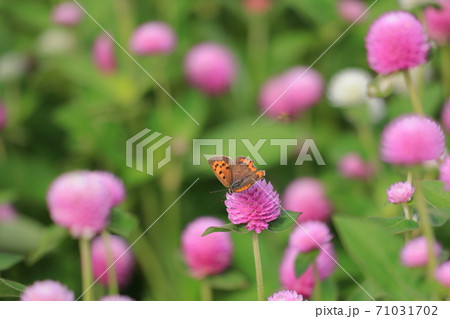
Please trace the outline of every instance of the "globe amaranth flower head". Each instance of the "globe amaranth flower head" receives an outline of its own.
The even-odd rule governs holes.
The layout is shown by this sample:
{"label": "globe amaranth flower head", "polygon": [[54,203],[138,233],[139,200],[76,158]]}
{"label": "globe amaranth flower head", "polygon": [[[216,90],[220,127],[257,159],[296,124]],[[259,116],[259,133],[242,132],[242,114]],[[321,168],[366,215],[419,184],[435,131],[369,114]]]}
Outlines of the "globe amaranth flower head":
{"label": "globe amaranth flower head", "polygon": [[[408,267],[421,267],[426,265],[428,261],[427,241],[425,237],[421,236],[413,239],[406,243],[402,249],[400,255],[402,264]],[[442,249],[440,243],[434,242],[434,252],[437,258],[440,256]]]}
{"label": "globe amaranth flower head", "polygon": [[388,198],[389,202],[394,204],[405,203],[410,201],[414,193],[415,189],[409,182],[398,182],[396,183],[391,185],[386,191]]}
{"label": "globe amaranth flower head", "polygon": [[177,41],[176,36],[172,28],[166,23],[157,21],[153,21],[140,25],[134,32],[130,41],[130,48],[135,54],[142,55],[148,55],[167,54],[171,53],[174,49]]}
{"label": "globe amaranth flower head", "polygon": [[[300,253],[296,247],[288,247],[285,252],[279,271],[280,282],[285,289],[293,290],[300,294],[305,298],[309,298],[312,294],[315,286],[313,265],[309,266],[303,274],[296,274],[296,269],[295,265],[297,257]],[[323,249],[320,252],[315,261],[320,280],[324,280],[330,276],[336,267],[334,260],[336,257],[333,245],[332,243],[327,243],[322,246]]]}
{"label": "globe amaranth flower head", "polygon": [[445,139],[443,131],[437,123],[430,118],[424,117],[417,115],[403,115],[390,122],[385,128],[382,134],[381,141],[381,157],[383,161],[393,164],[404,165],[409,165],[422,164],[427,161],[434,160],[440,157],[444,153]]}
{"label": "globe amaranth flower head", "polygon": [[206,42],[197,45],[190,49],[185,58],[184,63],[184,69],[187,80],[190,84],[206,94],[211,95],[216,95],[224,93],[229,90],[229,89],[235,80],[237,71],[237,64],[234,56],[228,48],[219,44],[211,42]]}
{"label": "globe amaranth flower head", "polygon": [[346,68],[333,75],[329,82],[327,92],[327,96],[333,106],[340,107],[362,106],[368,101],[368,87],[372,77],[369,72],[362,69],[354,68]]}
{"label": "globe amaranth flower head", "polygon": [[290,118],[296,118],[304,111],[316,105],[322,97],[324,89],[324,81],[322,75],[314,69],[309,69],[304,66],[298,66],[288,70],[280,75],[274,77],[268,80],[261,88],[259,98],[259,103],[261,111],[274,118],[282,118],[286,116]]}
{"label": "globe amaranth flower head", "polygon": [[96,39],[93,46],[92,53],[94,64],[99,71],[105,74],[113,73],[117,69],[116,57],[113,40],[105,33],[101,33]]}
{"label": "globe amaranth flower head", "polygon": [[[132,252],[129,248],[129,244],[121,237],[112,235],[109,239],[112,260],[116,262],[112,265],[115,269],[119,286],[124,287],[128,284],[132,276],[134,265],[134,257]],[[104,286],[108,285],[108,272],[107,270],[109,266],[108,257],[109,248],[105,245],[105,241],[100,237],[98,237],[93,240],[91,245],[92,247],[91,253],[92,257],[92,266],[95,279]]]}
{"label": "globe amaranth flower head", "polygon": [[450,191],[450,157],[447,156],[442,163],[439,168],[439,180],[443,182],[444,184],[444,189],[448,191]]}
{"label": "globe amaranth flower head", "polygon": [[296,293],[298,292],[291,290],[282,290],[275,293],[267,299],[269,300],[267,301],[303,301],[303,296]]}
{"label": "globe amaranth flower head", "polygon": [[450,261],[447,261],[438,266],[435,272],[435,277],[436,279],[442,286],[450,288]]}
{"label": "globe amaranth flower head", "polygon": [[333,237],[328,227],[325,223],[318,221],[308,221],[300,224],[300,226],[295,228],[295,230],[291,233],[289,242],[289,246],[296,248],[299,252],[303,253],[308,252],[315,249],[319,249],[323,245],[329,242]]}
{"label": "globe amaranth flower head", "polygon": [[372,165],[364,161],[358,153],[348,153],[339,160],[338,167],[340,174],[345,177],[351,179],[359,179],[364,180],[369,178],[373,175],[374,169]]}
{"label": "globe amaranth flower head", "polygon": [[381,16],[372,24],[366,37],[366,45],[368,62],[370,67],[376,72],[383,74],[387,74],[412,68],[425,63],[427,59],[428,52],[430,47],[423,27],[419,20],[409,12],[396,11],[386,13]]}
{"label": "globe amaranth flower head", "polygon": [[428,31],[430,37],[443,44],[450,41],[450,0],[443,0],[439,1],[441,8],[429,7],[425,8],[424,16]]}
{"label": "globe amaranth flower head", "polygon": [[27,287],[23,292],[20,297],[22,301],[74,301],[74,293],[71,291],[64,285],[59,282],[51,280],[45,280],[43,281],[37,281],[32,285]]}
{"label": "globe amaranth flower head", "polygon": [[118,205],[125,200],[126,194],[125,188],[122,180],[113,174],[109,172],[105,171],[92,171],[92,175],[100,180],[105,186],[110,194],[112,207]]}
{"label": "globe amaranth flower head", "polygon": [[233,250],[233,246],[230,234],[220,232],[212,233],[202,237],[202,235],[207,228],[213,226],[221,226],[225,225],[222,221],[214,217],[199,217],[187,225],[181,236],[181,246],[184,259],[193,277],[200,279],[210,275],[215,275],[221,273],[228,268],[230,264]]}
{"label": "globe amaranth flower head", "polygon": [[57,24],[67,26],[75,26],[80,22],[83,17],[83,13],[80,7],[76,4],[72,2],[64,2],[55,6],[52,11],[51,16],[52,21]]}
{"label": "globe amaranth flower head", "polygon": [[280,201],[278,193],[274,189],[271,183],[264,180],[257,181],[253,186],[246,190],[238,193],[227,193],[225,203],[229,220],[234,224],[246,224],[246,228],[250,231],[254,231],[258,233],[268,228],[269,224],[268,223],[278,218],[280,214]]}
{"label": "globe amaranth flower head", "polygon": [[317,179],[307,177],[305,178],[298,178],[291,182],[287,187],[283,195],[282,200],[283,207],[287,210],[303,213],[298,218],[299,223],[311,220],[327,221],[331,214],[332,206],[325,193],[324,185]]}
{"label": "globe amaranth flower head", "polygon": [[100,300],[101,301],[134,301],[134,299],[128,296],[124,295],[111,295],[107,296],[103,296]]}

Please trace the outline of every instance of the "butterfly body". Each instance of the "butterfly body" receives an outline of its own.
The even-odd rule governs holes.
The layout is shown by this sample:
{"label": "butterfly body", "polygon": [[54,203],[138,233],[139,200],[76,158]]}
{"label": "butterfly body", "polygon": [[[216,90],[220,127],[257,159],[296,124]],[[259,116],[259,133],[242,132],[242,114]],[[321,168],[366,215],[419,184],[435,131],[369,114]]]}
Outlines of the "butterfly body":
{"label": "butterfly body", "polygon": [[254,165],[254,161],[244,156],[239,156],[234,160],[227,156],[222,155],[211,157],[208,162],[215,175],[224,186],[228,188],[230,192],[241,192],[251,187],[256,182],[265,176],[265,171],[257,169]]}

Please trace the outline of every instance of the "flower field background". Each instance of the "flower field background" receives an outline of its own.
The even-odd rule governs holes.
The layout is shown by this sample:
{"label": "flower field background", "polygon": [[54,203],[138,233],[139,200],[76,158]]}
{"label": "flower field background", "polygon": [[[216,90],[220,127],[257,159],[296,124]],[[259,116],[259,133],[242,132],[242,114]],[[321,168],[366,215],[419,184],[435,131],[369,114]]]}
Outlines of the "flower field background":
{"label": "flower field background", "polygon": [[[444,300],[449,297],[450,201],[450,160],[445,157],[450,127],[450,3],[426,1],[292,0],[88,1],[68,2],[58,9],[59,0],[0,1],[0,300],[71,299],[97,300],[119,294],[137,300],[257,300],[261,293],[264,300],[281,290],[291,290],[269,299],[321,300]],[[266,165],[254,163],[266,177],[242,193],[213,192],[222,188],[206,160],[193,166],[193,139],[224,139],[224,154],[232,156],[227,140],[236,139],[236,155],[251,156],[241,139],[248,139],[253,145],[265,138],[259,152]],[[171,137],[171,161],[152,176],[126,166],[126,141],[145,128]],[[304,140],[312,138],[326,165],[317,165],[317,158],[294,165]],[[280,146],[269,144],[271,139],[298,139],[298,145],[287,147],[287,165],[280,163]],[[255,278],[254,240],[258,238],[265,292]],[[232,222],[231,232],[218,232],[200,237],[210,226],[221,227]],[[284,215],[299,212],[298,225]],[[156,162],[164,157],[164,149],[155,153]],[[214,153],[214,147],[204,147],[202,153]],[[265,191],[275,202],[263,201]],[[105,272],[114,259],[112,270]]]}

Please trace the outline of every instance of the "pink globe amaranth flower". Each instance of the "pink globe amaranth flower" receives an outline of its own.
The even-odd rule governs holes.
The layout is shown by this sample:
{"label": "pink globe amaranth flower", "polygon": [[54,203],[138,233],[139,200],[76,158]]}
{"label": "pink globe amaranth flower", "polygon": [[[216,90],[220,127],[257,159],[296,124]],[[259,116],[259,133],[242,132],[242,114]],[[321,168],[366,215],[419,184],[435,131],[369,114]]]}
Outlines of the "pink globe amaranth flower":
{"label": "pink globe amaranth flower", "polygon": [[405,203],[410,201],[414,193],[415,189],[409,182],[398,182],[396,183],[391,185],[386,191],[388,198],[389,202],[394,204]]}
{"label": "pink globe amaranth flower", "polygon": [[447,100],[442,109],[441,114],[441,122],[443,126],[447,133],[450,133],[450,99],[448,100]]}
{"label": "pink globe amaranth flower", "polygon": [[302,213],[297,220],[300,222],[304,222],[310,220],[328,221],[331,214],[332,207],[330,201],[327,199],[323,185],[320,181],[313,178],[298,178],[290,183],[287,187],[283,195],[282,202],[284,209]]}
{"label": "pink globe amaranth flower", "polygon": [[[402,265],[409,267],[418,267],[425,266],[428,261],[427,242],[425,237],[421,236],[413,239],[406,243],[402,249],[400,254]],[[440,244],[436,242],[434,245],[434,252],[437,258],[441,253],[442,249]]]}
{"label": "pink globe amaranth flower", "polygon": [[404,115],[395,119],[388,124],[383,131],[381,139],[381,147],[380,151],[382,160],[391,164],[408,165],[422,164],[427,161],[434,160],[440,157],[444,153],[445,140],[444,133],[438,124],[430,118],[424,117],[417,115]]}
{"label": "pink globe amaranth flower", "polygon": [[93,48],[92,54],[94,63],[98,70],[103,73],[107,74],[111,73],[115,71],[117,66],[116,61],[116,55],[114,49],[114,44],[111,38],[107,34],[103,33],[96,38],[94,43]]}
{"label": "pink globe amaranth flower", "polygon": [[7,122],[7,114],[6,110],[3,105],[1,101],[0,102],[0,130],[1,130],[6,126]]}
{"label": "pink globe amaranth flower", "polygon": [[107,296],[103,296],[100,300],[101,301],[133,301],[135,300],[130,297],[125,295],[111,295]]}
{"label": "pink globe amaranth flower", "polygon": [[221,232],[209,234],[203,237],[201,236],[207,228],[213,226],[221,226],[225,225],[222,221],[214,217],[199,217],[187,225],[181,236],[181,243],[184,259],[191,272],[192,276],[200,279],[210,275],[215,275],[221,273],[229,267],[233,251],[233,246],[230,234]]}
{"label": "pink globe amaranth flower", "polygon": [[357,0],[340,0],[337,5],[338,12],[341,18],[346,21],[352,23],[358,20],[358,24],[362,22],[367,18],[362,14],[367,10],[367,5],[363,1]]}
{"label": "pink globe amaranth flower", "polygon": [[37,281],[30,286],[27,287],[23,292],[20,297],[22,301],[74,301],[74,293],[71,291],[64,285],[59,282],[51,280],[45,280],[43,281]]}
{"label": "pink globe amaranth flower", "polygon": [[430,37],[441,43],[445,43],[450,41],[450,0],[441,0],[440,2],[441,8],[427,7],[424,12],[425,21]]}
{"label": "pink globe amaranth flower", "polygon": [[272,117],[277,118],[285,116],[293,118],[298,117],[301,113],[317,104],[323,95],[324,89],[324,81],[320,73],[313,69],[308,69],[302,65],[291,69],[267,81],[261,88],[259,99],[259,103],[261,111]]}
{"label": "pink globe amaranth flower", "polygon": [[142,55],[148,55],[167,54],[171,53],[174,49],[177,41],[176,36],[171,26],[163,22],[155,21],[143,24],[136,29],[133,34],[130,41],[130,48],[135,54]]}
{"label": "pink globe amaranth flower", "polygon": [[373,175],[374,170],[372,166],[364,161],[359,154],[355,153],[348,153],[341,158],[338,164],[338,168],[341,175],[347,178],[352,179],[363,179],[361,180],[367,179]]}
{"label": "pink globe amaranth flower", "polygon": [[381,74],[387,74],[411,68],[423,64],[427,61],[427,57],[430,46],[427,39],[423,26],[411,13],[400,11],[387,12],[381,16],[372,24],[366,37],[366,46],[369,66],[375,71]]}
{"label": "pink globe amaranth flower", "polygon": [[119,204],[124,201],[126,194],[125,188],[123,182],[118,177],[111,173],[106,171],[93,171],[91,174],[99,179],[105,186],[110,193],[111,201],[112,206],[115,206]]}
{"label": "pink globe amaranth flower", "polygon": [[303,301],[303,296],[296,293],[298,292],[291,290],[283,290],[273,294],[273,295],[268,298],[268,301]]}
{"label": "pink globe amaranth flower", "polygon": [[57,24],[68,26],[74,26],[78,24],[81,20],[83,16],[83,13],[80,7],[76,4],[72,2],[65,2],[55,6],[52,11],[51,16],[52,21]]}
{"label": "pink globe amaranth flower", "polygon": [[[110,250],[111,248],[113,263],[115,260],[114,266],[117,276],[118,282],[120,287],[125,287],[130,281],[134,266],[134,256],[129,248],[129,244],[121,237],[112,235],[110,238]],[[107,270],[109,266],[108,259],[108,249],[101,237],[97,237],[92,242],[92,266],[95,279],[98,279],[98,282],[104,285],[108,285],[108,274]]]}
{"label": "pink globe amaranth flower", "polygon": [[447,261],[438,266],[435,272],[435,277],[438,282],[443,286],[448,287],[450,287],[450,261]]}
{"label": "pink globe amaranth flower", "polygon": [[1,204],[0,205],[0,223],[7,222],[9,222],[17,218],[18,214],[14,207],[9,203],[3,203]]}
{"label": "pink globe amaranth flower", "polygon": [[98,177],[87,171],[72,171],[61,175],[52,182],[47,194],[47,203],[50,213],[51,219],[58,225],[68,228],[71,233],[74,237],[91,237],[95,234],[101,231],[106,227],[112,204],[110,192],[101,181]]}
{"label": "pink globe amaranth flower", "polygon": [[[285,252],[279,271],[280,281],[282,285],[285,289],[293,290],[300,294],[305,298],[309,298],[313,292],[315,283],[314,280],[314,274],[313,265],[310,265],[304,273],[297,276],[295,268],[295,262],[299,253],[295,247],[288,247]],[[336,259],[334,248],[332,243],[328,243],[322,246],[324,250],[321,250],[315,261],[320,280],[323,280],[330,276],[335,269],[336,265],[333,259]]]}
{"label": "pink globe amaranth flower", "polygon": [[264,13],[268,11],[272,5],[272,0],[243,0],[243,4],[245,9],[249,12],[255,14],[260,14]]}
{"label": "pink globe amaranth flower", "polygon": [[235,80],[237,71],[237,65],[234,56],[227,47],[214,43],[201,43],[192,48],[187,54],[184,61],[184,70],[187,78],[191,85],[192,85],[203,92],[210,95],[215,95],[223,93],[227,91]]}
{"label": "pink globe amaranth flower", "polygon": [[301,224],[300,227],[296,227],[294,231],[290,234],[289,246],[296,248],[299,252],[303,253],[308,252],[315,249],[319,249],[323,245],[329,242],[333,237],[328,227],[325,223],[318,221],[308,221]]}
{"label": "pink globe amaranth flower", "polygon": [[444,188],[446,191],[450,191],[450,157],[446,157],[443,162],[439,168],[439,180],[443,182],[444,184]]}
{"label": "pink globe amaranth flower", "polygon": [[274,189],[271,183],[264,180],[260,180],[247,190],[237,193],[227,193],[225,203],[229,220],[234,224],[246,224],[246,228],[250,231],[254,231],[258,233],[268,228],[268,223],[278,218],[280,214],[280,202],[278,193]]}

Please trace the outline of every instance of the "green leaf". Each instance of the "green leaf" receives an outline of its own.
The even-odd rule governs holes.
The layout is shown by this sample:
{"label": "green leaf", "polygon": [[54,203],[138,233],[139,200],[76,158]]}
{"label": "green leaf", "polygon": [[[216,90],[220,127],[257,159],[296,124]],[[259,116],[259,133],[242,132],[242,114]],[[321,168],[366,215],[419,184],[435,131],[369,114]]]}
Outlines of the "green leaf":
{"label": "green leaf", "polygon": [[67,238],[69,234],[68,234],[67,230],[63,228],[56,225],[51,225],[43,231],[42,235],[37,246],[35,250],[31,252],[27,258],[26,262],[31,265],[38,261],[47,254],[53,251],[61,244],[63,240]]}
{"label": "green leaf", "polygon": [[[402,266],[399,261],[399,252],[403,245],[403,240],[399,237],[392,234],[385,228],[369,220],[363,220],[355,218],[336,216],[333,220],[344,247],[347,252],[365,275],[367,279],[370,279],[380,290],[384,292],[387,298],[395,300],[422,300],[426,298],[423,294],[422,290],[416,286],[418,279],[417,274]],[[371,295],[371,290],[367,292]]]}
{"label": "green leaf", "polygon": [[0,271],[6,270],[12,267],[24,259],[23,255],[11,253],[8,253],[0,252]]}
{"label": "green leaf", "polygon": [[422,186],[425,197],[428,203],[432,206],[449,214],[450,214],[450,192],[444,190],[444,184],[439,181],[423,181]]}
{"label": "green leaf", "polygon": [[409,220],[402,217],[397,216],[397,217],[384,218],[382,217],[371,217],[368,219],[372,220],[381,225],[388,228],[389,231],[394,234],[397,234],[413,230],[419,228],[419,227],[418,223],[413,220]]}
{"label": "green leaf", "polygon": [[285,230],[289,228],[296,223],[297,220],[301,213],[290,211],[286,211],[282,210],[281,213],[278,218],[273,221],[269,222],[269,224],[268,231],[275,232],[280,232]]}
{"label": "green leaf", "polygon": [[116,206],[112,211],[110,219],[110,223],[107,228],[111,232],[120,235],[120,236],[128,238],[137,225],[138,221],[134,216],[129,213],[124,211]]}
{"label": "green leaf", "polygon": [[438,209],[430,208],[432,209],[428,209],[428,214],[430,222],[433,227],[439,227],[444,225],[450,217],[449,214],[444,211]]}
{"label": "green leaf", "polygon": [[212,233],[219,232],[230,232],[243,233],[247,233],[249,232],[245,227],[246,224],[239,224],[237,225],[235,224],[230,223],[219,227],[212,226],[207,228],[202,235],[202,237]]}
{"label": "green leaf", "polygon": [[207,279],[213,289],[230,291],[237,290],[241,290],[247,288],[249,283],[245,275],[238,271],[234,270],[230,270],[226,272],[218,275],[208,277]]}
{"label": "green leaf", "polygon": [[299,253],[296,259],[295,264],[295,269],[297,276],[299,276],[305,272],[309,266],[313,263],[320,252],[320,251],[321,250],[317,249],[306,253]]}
{"label": "green leaf", "polygon": [[0,298],[9,297],[14,297],[16,298],[20,297],[21,292],[26,288],[25,286],[19,283],[1,278],[0,279]]}

